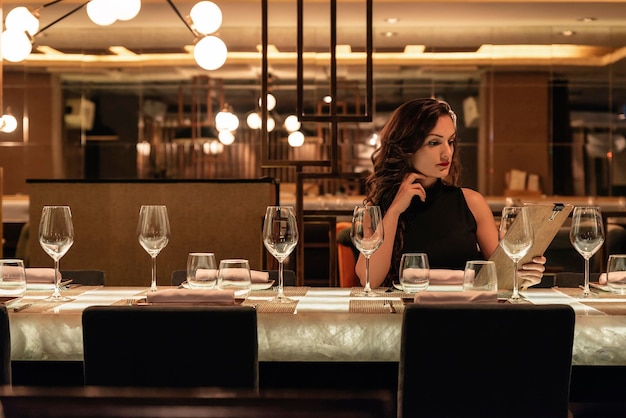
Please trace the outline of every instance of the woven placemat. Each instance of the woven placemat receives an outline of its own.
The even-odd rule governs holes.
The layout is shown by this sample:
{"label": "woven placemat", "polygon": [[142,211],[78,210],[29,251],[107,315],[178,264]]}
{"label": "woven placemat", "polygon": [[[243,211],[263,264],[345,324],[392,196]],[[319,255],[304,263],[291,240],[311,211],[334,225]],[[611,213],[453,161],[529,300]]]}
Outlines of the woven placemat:
{"label": "woven placemat", "polygon": [[[406,293],[402,291],[398,290],[394,288],[381,288],[377,289],[374,289],[375,293],[381,295],[377,297],[384,298],[386,297],[391,298],[414,298],[415,294]],[[363,287],[353,287],[351,289],[350,296],[353,297],[359,296],[359,293],[363,291]]]}
{"label": "woven placemat", "polygon": [[350,302],[349,309],[350,313],[402,313],[404,310],[404,304],[400,301],[380,298],[369,300],[351,300]]}
{"label": "woven placemat", "polygon": [[[289,297],[294,296],[294,297],[299,296],[304,296],[311,287],[305,286],[299,287],[284,287],[283,289],[285,296]],[[251,296],[266,297],[272,297],[277,295],[277,291],[272,289],[266,290],[256,290],[251,292]]]}
{"label": "woven placemat", "polygon": [[297,302],[293,303],[272,303],[265,301],[261,302],[253,301],[246,301],[243,305],[251,305],[256,306],[257,313],[288,313],[293,314],[297,306]]}

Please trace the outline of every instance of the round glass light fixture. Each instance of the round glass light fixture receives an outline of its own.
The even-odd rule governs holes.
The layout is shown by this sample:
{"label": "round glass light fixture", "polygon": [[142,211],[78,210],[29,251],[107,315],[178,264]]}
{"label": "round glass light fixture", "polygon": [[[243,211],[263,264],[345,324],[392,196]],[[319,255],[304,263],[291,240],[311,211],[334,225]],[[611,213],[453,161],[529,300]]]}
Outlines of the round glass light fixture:
{"label": "round glass light fixture", "polygon": [[8,61],[17,63],[25,60],[32,51],[32,44],[25,31],[6,29],[0,37],[0,49],[2,53],[2,57]]}
{"label": "round glass light fixture", "polygon": [[267,122],[267,131],[270,132],[274,130],[275,126],[275,121],[272,117],[268,117]]}
{"label": "round glass light fixture", "polygon": [[299,131],[293,131],[295,132],[291,132],[288,136],[288,142],[290,146],[295,147],[299,147],[303,145],[304,143],[305,138],[303,133]]}
{"label": "round glass light fixture", "polygon": [[255,112],[252,112],[247,116],[246,121],[247,124],[250,129],[261,129],[262,120],[259,114]]}
{"label": "round glass light fixture", "polygon": [[116,11],[117,19],[122,21],[126,21],[131,20],[136,17],[141,9],[141,0],[115,0],[114,5]]}
{"label": "round glass light fixture", "polygon": [[221,39],[215,36],[205,36],[197,42],[194,48],[194,56],[195,60],[199,66],[207,70],[214,70],[220,68],[225,62],[227,58],[227,47]]}
{"label": "round glass light fixture", "polygon": [[216,127],[219,131],[226,130],[230,131],[234,131],[238,128],[239,124],[239,120],[236,115],[231,112],[227,110],[222,111],[218,112],[215,118]]}
{"label": "round glass light fixture", "polygon": [[300,121],[298,120],[297,116],[293,115],[288,115],[290,116],[287,116],[284,122],[284,126],[287,131],[290,132],[298,131],[300,129],[301,125]]}
{"label": "round glass light fixture", "polygon": [[11,133],[15,131],[17,127],[18,124],[16,118],[11,114],[6,114],[2,116],[3,126],[2,125],[1,131],[7,133]]}
{"label": "round glass light fixture", "polygon": [[232,132],[225,130],[219,132],[218,137],[219,141],[224,145],[231,145],[234,141],[234,136]]}
{"label": "round glass light fixture", "polygon": [[[270,111],[274,109],[276,105],[276,99],[274,95],[270,93],[268,93],[267,96],[267,107],[268,111]],[[259,106],[262,106],[261,97],[259,100]]]}
{"label": "round glass light fixture", "polygon": [[108,26],[114,23],[117,19],[117,13],[115,9],[111,4],[107,4],[107,0],[92,0],[87,3],[86,8],[88,16],[92,22],[98,25],[103,26]]}
{"label": "round glass light fixture", "polygon": [[194,27],[198,32],[206,35],[216,32],[220,27],[222,23],[222,13],[220,8],[214,3],[210,1],[200,1],[193,6],[190,12],[190,16],[193,23]]}
{"label": "round glass light fixture", "polygon": [[39,31],[39,19],[26,7],[21,6],[13,9],[6,15],[5,24],[6,29],[22,31],[26,31],[30,36],[34,36]]}

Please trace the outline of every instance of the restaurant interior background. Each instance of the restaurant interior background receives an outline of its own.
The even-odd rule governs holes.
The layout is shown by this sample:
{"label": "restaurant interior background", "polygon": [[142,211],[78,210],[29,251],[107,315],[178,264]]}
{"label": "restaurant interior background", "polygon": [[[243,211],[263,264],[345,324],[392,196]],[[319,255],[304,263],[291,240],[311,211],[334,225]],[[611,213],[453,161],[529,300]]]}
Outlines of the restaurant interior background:
{"label": "restaurant interior background", "polygon": [[[511,169],[527,173],[535,182],[514,194],[619,197],[626,195],[626,65],[626,5],[619,1],[472,1],[373,0],[373,108],[367,110],[366,67],[366,1],[338,0],[336,17],[337,111],[341,116],[371,114],[371,122],[337,122],[337,154],[332,149],[333,124],[302,121],[303,145],[291,146],[283,121],[296,112],[297,70],[297,1],[268,0],[268,89],[276,99],[276,107],[268,113],[276,123],[264,148],[261,130],[248,127],[248,115],[259,112],[262,81],[262,6],[260,0],[215,0],[223,12],[223,23],[216,34],[229,50],[225,65],[215,70],[202,70],[190,52],[196,38],[184,20],[195,1],[142,0],[142,9],[134,19],[100,27],[88,20],[83,1],[73,0],[45,3],[3,0],[3,15],[18,5],[39,9],[40,33],[33,38],[33,51],[24,62],[3,62],[2,109],[15,115],[19,125],[13,133],[0,133],[0,167],[4,168],[4,195],[28,194],[26,179],[221,179],[273,177],[281,183],[281,196],[295,191],[296,171],[355,173],[368,171],[377,133],[392,110],[405,101],[417,97],[436,97],[448,101],[459,115],[459,149],[463,161],[462,184],[490,196],[504,196],[511,192],[506,176]],[[330,91],[330,1],[304,0],[304,26],[303,111],[305,115],[327,115],[331,106],[324,100]],[[360,184],[339,179],[304,182],[303,193],[314,199],[358,194]],[[225,108],[237,115],[239,124],[229,145],[219,140],[213,117]],[[333,161],[327,165],[315,163],[332,157]],[[282,164],[263,164],[265,158]],[[289,166],[288,161],[305,162]]]}

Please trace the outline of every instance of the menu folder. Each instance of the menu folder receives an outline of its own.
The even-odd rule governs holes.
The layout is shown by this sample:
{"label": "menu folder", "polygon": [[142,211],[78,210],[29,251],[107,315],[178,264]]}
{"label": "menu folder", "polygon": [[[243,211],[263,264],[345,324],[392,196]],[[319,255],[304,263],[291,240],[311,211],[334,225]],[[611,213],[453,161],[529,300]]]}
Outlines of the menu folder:
{"label": "menu folder", "polygon": [[[552,205],[538,204],[525,205],[529,212],[534,235],[534,244],[525,256],[518,263],[519,269],[524,264],[532,261],[532,257],[544,255],[544,253],[573,210],[573,205],[569,204],[556,203]],[[513,286],[514,265],[513,262],[502,249],[499,245],[490,258],[496,265],[499,290],[511,290]]]}

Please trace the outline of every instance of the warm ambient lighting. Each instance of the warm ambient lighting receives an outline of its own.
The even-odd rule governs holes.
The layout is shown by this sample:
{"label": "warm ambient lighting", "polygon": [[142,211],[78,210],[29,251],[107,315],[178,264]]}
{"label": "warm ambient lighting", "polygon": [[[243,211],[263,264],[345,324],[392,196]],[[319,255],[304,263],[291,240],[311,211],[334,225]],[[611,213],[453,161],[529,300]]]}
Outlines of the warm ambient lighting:
{"label": "warm ambient lighting", "polygon": [[[4,114],[1,118],[2,122],[2,126],[0,130],[5,133],[11,133],[15,131],[17,127],[18,124],[16,118],[10,113],[6,113],[8,114]],[[9,112],[9,109],[7,109],[7,112]]]}
{"label": "warm ambient lighting", "polygon": [[[85,7],[90,20],[98,25],[105,26],[111,25],[117,21],[126,21],[135,18],[141,9],[141,0],[94,0],[86,1],[40,30],[39,27],[39,10],[64,0],[58,0],[47,3],[34,11],[24,7],[16,7],[8,13],[5,22],[5,30],[0,37],[2,57],[8,61],[17,63],[26,60],[32,52],[32,45],[34,38],[52,26]],[[217,31],[222,23],[222,14],[220,9],[216,4],[209,1],[200,1],[191,8],[190,14],[186,21],[172,2],[168,0],[168,3],[195,37],[193,56],[197,64],[205,70],[216,70],[225,64],[229,52],[224,42],[217,35],[210,35]]]}

